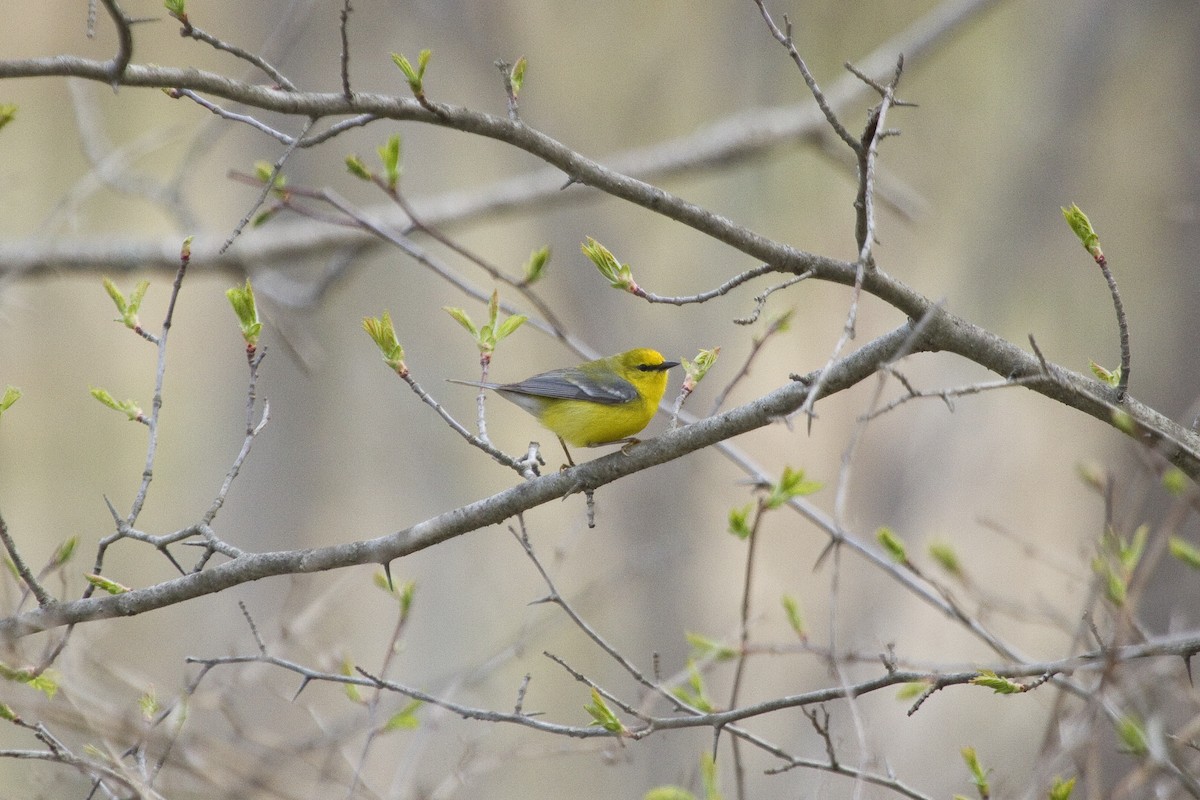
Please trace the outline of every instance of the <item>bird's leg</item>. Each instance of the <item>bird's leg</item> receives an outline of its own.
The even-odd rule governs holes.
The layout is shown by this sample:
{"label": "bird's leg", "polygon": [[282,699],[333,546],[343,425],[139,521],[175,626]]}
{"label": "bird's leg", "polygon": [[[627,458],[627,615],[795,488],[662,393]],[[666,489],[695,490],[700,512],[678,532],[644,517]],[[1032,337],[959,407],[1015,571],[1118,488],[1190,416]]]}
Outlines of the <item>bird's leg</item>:
{"label": "bird's leg", "polygon": [[559,435],[558,439],[567,458],[568,464],[563,466],[560,470],[576,466],[571,456],[564,440]]}

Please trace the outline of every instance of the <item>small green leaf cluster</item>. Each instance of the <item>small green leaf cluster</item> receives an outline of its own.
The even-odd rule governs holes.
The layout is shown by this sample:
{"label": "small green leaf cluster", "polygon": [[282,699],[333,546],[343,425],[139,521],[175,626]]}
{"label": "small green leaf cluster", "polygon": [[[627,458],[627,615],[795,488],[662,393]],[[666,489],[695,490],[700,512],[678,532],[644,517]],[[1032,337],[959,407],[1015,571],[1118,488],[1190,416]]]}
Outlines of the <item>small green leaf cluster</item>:
{"label": "small green leaf cluster", "polygon": [[[401,161],[402,143],[400,134],[394,134],[383,144],[377,147],[377,153],[383,168],[384,174],[383,180],[389,191],[395,192],[402,172]],[[355,154],[346,156],[345,163],[349,172],[362,180],[374,182],[377,178],[366,166],[361,157]]]}
{"label": "small green leaf cluster", "polygon": [[715,708],[708,697],[703,677],[693,659],[688,660],[688,678],[686,683],[672,688],[670,693],[684,703],[704,713],[711,713]]}
{"label": "small green leaf cluster", "polygon": [[786,466],[779,482],[761,487],[767,490],[766,495],[760,498],[757,504],[751,504],[730,510],[728,520],[728,531],[740,539],[748,539],[756,528],[760,517],[764,511],[777,509],[797,497],[812,494],[821,489],[823,485],[818,482],[805,480],[803,471]]}
{"label": "small green leaf cluster", "polygon": [[119,321],[132,330],[140,330],[140,323],[138,315],[142,303],[149,286],[149,280],[139,281],[128,298],[122,293],[111,279],[104,277],[103,282],[104,288],[114,303],[120,315]]}
{"label": "small green leaf cluster", "polygon": [[1149,526],[1144,524],[1137,528],[1127,540],[1111,528],[1106,532],[1101,545],[1101,551],[1092,561],[1093,570],[1102,578],[1107,599],[1115,606],[1120,607],[1124,605],[1127,599],[1129,584],[1144,552],[1149,532]]}
{"label": "small green leaf cluster", "polygon": [[795,469],[786,465],[780,480],[777,484],[772,485],[764,503],[766,509],[774,509],[780,507],[797,497],[811,495],[818,491],[823,487],[822,483],[805,479],[804,469]]}
{"label": "small green leaf cluster", "polygon": [[592,719],[592,725],[597,725],[612,733],[620,735],[628,735],[629,731],[607,704],[597,689],[593,688],[591,692],[592,703],[583,706]]}
{"label": "small green leaf cluster", "polygon": [[481,355],[489,358],[499,343],[517,330],[528,319],[526,315],[520,314],[509,315],[502,322],[499,318],[499,304],[498,291],[494,291],[488,304],[488,323],[477,327],[464,309],[452,307],[442,307],[453,318],[472,336]]}
{"label": "small green leaf cluster", "polygon": [[138,698],[137,703],[143,719],[148,722],[153,720],[161,709],[161,703],[157,696],[156,691],[152,685]]}
{"label": "small green leaf cluster", "polygon": [[126,415],[129,421],[144,421],[144,413],[134,400],[116,401],[108,391],[102,388],[93,388],[89,390],[93,397],[106,406]]}
{"label": "small green leaf cluster", "polygon": [[711,368],[719,356],[720,346],[709,349],[701,349],[694,360],[682,359],[681,364],[685,372],[683,387],[685,393],[690,394]]}
{"label": "small green leaf cluster", "polygon": [[14,668],[0,661],[0,678],[14,682],[25,684],[51,698],[55,696],[58,686],[57,682],[48,671],[44,671],[39,674],[32,667]]}
{"label": "small green leaf cluster", "polygon": [[431,50],[425,49],[419,53],[417,66],[414,68],[408,58],[398,53],[392,53],[391,57],[396,66],[402,71],[414,96],[419,100],[424,100],[423,78],[431,56]]}

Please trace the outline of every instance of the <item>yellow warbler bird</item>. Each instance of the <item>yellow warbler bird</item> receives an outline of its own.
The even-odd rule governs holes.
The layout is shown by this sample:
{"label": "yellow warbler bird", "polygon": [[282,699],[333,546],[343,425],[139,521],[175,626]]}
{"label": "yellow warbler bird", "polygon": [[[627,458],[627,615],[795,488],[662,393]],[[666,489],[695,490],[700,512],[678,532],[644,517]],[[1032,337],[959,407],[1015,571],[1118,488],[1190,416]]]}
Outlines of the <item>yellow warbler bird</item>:
{"label": "yellow warbler bird", "polygon": [[590,447],[608,444],[637,442],[631,437],[647,426],[666,390],[667,371],[680,362],[667,361],[656,350],[640,348],[582,364],[576,367],[552,370],[515,383],[502,384],[452,380],[457,383],[491,389],[536,417],[543,426],[556,434],[566,444]]}

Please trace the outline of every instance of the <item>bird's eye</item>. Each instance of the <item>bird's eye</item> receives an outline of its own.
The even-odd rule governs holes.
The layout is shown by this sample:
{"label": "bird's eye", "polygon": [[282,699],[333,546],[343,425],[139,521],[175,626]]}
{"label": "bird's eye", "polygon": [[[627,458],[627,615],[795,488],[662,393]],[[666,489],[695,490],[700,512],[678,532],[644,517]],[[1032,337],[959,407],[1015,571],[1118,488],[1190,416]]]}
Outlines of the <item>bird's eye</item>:
{"label": "bird's eye", "polygon": [[644,364],[639,364],[637,367],[638,370],[645,372],[658,371],[658,365]]}

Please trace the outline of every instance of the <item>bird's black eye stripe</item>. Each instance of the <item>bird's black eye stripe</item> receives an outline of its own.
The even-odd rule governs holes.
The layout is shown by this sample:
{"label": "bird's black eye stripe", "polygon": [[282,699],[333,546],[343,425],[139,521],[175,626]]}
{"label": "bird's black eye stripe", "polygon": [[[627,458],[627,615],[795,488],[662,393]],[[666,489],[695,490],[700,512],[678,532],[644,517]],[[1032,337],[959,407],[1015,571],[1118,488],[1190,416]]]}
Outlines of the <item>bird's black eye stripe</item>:
{"label": "bird's black eye stripe", "polygon": [[639,364],[637,367],[638,370],[645,372],[657,371],[661,371],[661,365],[643,364]]}

